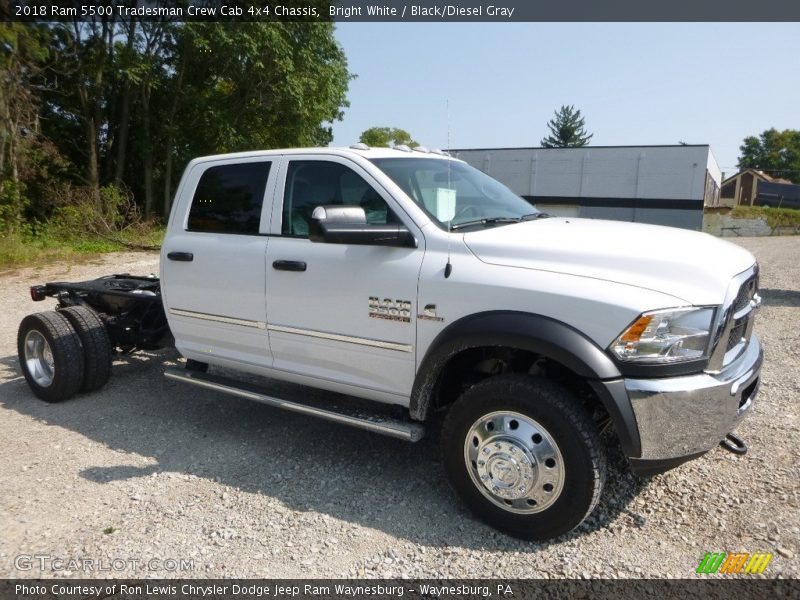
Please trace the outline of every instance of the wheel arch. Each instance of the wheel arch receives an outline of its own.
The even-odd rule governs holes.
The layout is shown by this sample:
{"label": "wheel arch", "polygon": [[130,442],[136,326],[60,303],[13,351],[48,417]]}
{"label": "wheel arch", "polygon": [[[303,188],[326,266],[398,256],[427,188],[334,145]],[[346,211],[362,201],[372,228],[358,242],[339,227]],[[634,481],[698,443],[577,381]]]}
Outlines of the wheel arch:
{"label": "wheel arch", "polygon": [[594,393],[612,420],[621,445],[627,456],[640,456],[640,442],[634,414],[620,372],[612,360],[600,347],[578,330],[567,324],[545,316],[517,311],[489,311],[471,315],[456,321],[440,332],[428,348],[417,372],[410,399],[409,412],[413,419],[424,421],[435,408],[443,375],[458,357],[471,350],[490,347],[501,347],[521,350],[557,363],[585,382]]}

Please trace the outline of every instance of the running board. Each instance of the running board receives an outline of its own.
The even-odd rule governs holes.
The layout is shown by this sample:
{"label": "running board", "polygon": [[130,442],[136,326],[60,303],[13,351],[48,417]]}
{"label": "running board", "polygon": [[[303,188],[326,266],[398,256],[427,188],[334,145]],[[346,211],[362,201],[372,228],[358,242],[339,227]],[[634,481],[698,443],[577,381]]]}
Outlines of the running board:
{"label": "running board", "polygon": [[424,426],[420,423],[379,414],[367,413],[356,407],[331,406],[324,408],[305,403],[294,399],[290,400],[273,397],[265,394],[256,387],[246,383],[206,373],[176,369],[167,369],[164,374],[167,378],[254,401],[278,408],[317,417],[338,423],[352,426],[411,442],[419,441],[424,436]]}

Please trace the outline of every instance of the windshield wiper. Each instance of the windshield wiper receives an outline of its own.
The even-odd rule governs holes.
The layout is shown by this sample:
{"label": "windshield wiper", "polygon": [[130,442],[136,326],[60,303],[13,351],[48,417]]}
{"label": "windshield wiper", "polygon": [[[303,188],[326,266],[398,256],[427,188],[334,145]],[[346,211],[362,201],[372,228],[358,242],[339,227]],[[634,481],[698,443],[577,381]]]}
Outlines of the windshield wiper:
{"label": "windshield wiper", "polygon": [[471,226],[505,224],[510,223],[517,223],[522,219],[519,217],[488,217],[486,218],[464,221],[450,226],[450,230],[453,231]]}
{"label": "windshield wiper", "polygon": [[548,217],[548,214],[539,212],[524,215],[520,217],[490,217],[466,221],[451,225],[449,230],[453,231],[471,226],[492,225],[514,223]]}

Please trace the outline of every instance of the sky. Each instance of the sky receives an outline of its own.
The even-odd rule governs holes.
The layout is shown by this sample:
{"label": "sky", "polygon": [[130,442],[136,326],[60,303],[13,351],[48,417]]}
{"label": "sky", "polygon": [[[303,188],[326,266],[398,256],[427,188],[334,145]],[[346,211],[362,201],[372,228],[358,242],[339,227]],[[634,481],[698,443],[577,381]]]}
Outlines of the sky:
{"label": "sky", "polygon": [[338,23],[336,35],[346,54],[350,71],[358,77],[351,83],[343,121],[334,124],[334,145],[345,146],[357,142],[361,131],[373,126],[399,127],[409,131],[417,142],[431,148],[538,147],[556,108],[568,103],[581,110],[594,145],[709,144],[723,172],[735,173],[741,140],[771,127],[800,129],[800,23],[642,23],[620,24],[592,23]]}

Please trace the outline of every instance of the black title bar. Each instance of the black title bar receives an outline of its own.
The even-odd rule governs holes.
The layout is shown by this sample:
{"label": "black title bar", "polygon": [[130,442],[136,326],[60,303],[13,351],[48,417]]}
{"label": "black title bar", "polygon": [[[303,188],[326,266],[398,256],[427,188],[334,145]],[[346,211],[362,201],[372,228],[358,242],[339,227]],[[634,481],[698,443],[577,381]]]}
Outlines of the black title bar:
{"label": "black title bar", "polygon": [[105,1],[65,0],[0,0],[0,13],[5,21],[28,22],[90,21],[97,19],[135,19],[139,21],[204,21],[226,23],[235,22],[290,21],[385,22],[702,22],[763,22],[800,21],[800,2],[793,0],[673,0],[658,2],[651,0],[499,0],[495,2],[464,0],[450,3],[443,2],[391,0],[373,1],[277,0],[109,0]]}

